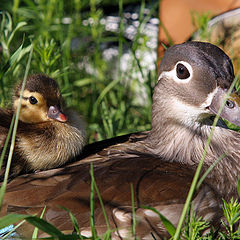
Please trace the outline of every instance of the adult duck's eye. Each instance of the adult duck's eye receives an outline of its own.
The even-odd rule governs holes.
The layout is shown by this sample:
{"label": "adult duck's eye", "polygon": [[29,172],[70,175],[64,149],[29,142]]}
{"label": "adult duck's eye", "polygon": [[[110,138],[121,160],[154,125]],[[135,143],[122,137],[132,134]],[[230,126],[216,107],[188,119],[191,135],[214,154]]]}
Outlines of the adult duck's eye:
{"label": "adult duck's eye", "polygon": [[235,107],[235,103],[233,101],[229,100],[227,100],[226,103],[226,107],[227,107],[231,109]]}
{"label": "adult duck's eye", "polygon": [[38,101],[35,97],[31,96],[29,98],[29,102],[33,105],[37,103],[38,103]]}
{"label": "adult duck's eye", "polygon": [[176,70],[177,74],[177,77],[180,79],[187,79],[190,75],[189,71],[188,70],[183,64],[179,63],[177,66]]}

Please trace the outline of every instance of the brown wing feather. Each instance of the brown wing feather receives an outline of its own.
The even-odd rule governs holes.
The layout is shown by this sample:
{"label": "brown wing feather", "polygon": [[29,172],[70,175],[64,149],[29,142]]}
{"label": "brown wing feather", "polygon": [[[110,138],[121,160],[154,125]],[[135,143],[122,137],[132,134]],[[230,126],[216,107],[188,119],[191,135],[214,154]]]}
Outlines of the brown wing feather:
{"label": "brown wing feather", "polygon": [[[131,213],[131,184],[133,185],[135,202],[136,214],[138,220],[137,233],[140,238],[151,236],[153,234],[157,239],[163,236],[168,236],[162,225],[158,216],[150,211],[141,208],[142,204],[154,207],[160,211],[175,224],[177,223],[191,183],[194,172],[189,167],[176,163],[167,163],[159,159],[145,153],[126,151],[138,142],[137,136],[140,140],[146,135],[145,133],[134,136],[127,136],[128,141],[111,146],[80,161],[74,163],[63,168],[40,172],[35,174],[22,176],[13,180],[8,184],[1,215],[13,212],[28,214],[40,214],[44,207],[47,206],[45,218],[61,230],[67,232],[73,231],[73,226],[67,212],[57,206],[62,206],[66,207],[76,216],[83,235],[90,236],[90,210],[89,206],[91,178],[90,173],[90,162],[93,162],[94,168],[94,176],[103,200],[110,224],[112,229],[119,229],[112,233],[113,237],[126,237],[130,232],[132,220]],[[213,191],[206,184],[195,198],[198,213],[204,215],[217,212],[212,209],[218,205],[218,199]],[[106,224],[100,204],[95,194],[95,223],[99,234],[106,232]],[[32,227],[26,224],[18,231],[25,236],[31,236]],[[118,138],[115,142],[121,142],[122,138]],[[200,210],[204,209],[206,213],[202,214]],[[96,149],[102,146],[95,144]],[[110,144],[105,142],[105,146]],[[88,146],[89,149],[94,146]],[[124,148],[126,150],[123,155]],[[207,201],[211,201],[211,205]]]}

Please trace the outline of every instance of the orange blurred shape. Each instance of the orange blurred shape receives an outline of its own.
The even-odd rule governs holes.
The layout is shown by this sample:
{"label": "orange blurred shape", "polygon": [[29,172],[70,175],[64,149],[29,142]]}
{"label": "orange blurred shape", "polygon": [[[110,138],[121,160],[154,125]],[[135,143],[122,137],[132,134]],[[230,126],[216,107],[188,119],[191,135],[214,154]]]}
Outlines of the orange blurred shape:
{"label": "orange blurred shape", "polygon": [[[162,43],[168,47],[171,43],[174,44],[181,43],[189,39],[193,33],[197,30],[193,23],[192,17],[194,12],[198,12],[199,15],[208,13],[212,16],[215,16],[227,11],[233,9],[240,7],[240,0],[197,0],[160,0],[159,16],[160,20],[159,31],[159,36],[158,59],[162,58],[164,51]],[[168,34],[172,42],[168,39]],[[208,41],[213,41],[212,39]]]}

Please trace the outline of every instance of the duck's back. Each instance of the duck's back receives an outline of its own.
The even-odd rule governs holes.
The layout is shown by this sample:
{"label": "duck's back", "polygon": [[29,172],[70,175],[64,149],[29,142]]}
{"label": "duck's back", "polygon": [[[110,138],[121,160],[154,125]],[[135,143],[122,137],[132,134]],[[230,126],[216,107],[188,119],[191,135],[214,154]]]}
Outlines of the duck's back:
{"label": "duck's back", "polygon": [[[158,215],[150,210],[142,208],[142,206],[150,206],[155,208],[168,218],[175,226],[180,216],[192,179],[194,172],[188,166],[178,163],[169,163],[165,162],[161,159],[142,151],[142,143],[147,134],[136,134],[138,135],[126,136],[115,139],[115,143],[112,147],[109,141],[105,141],[103,145],[98,143],[86,147],[89,149],[92,147],[99,149],[104,145],[109,147],[104,148],[96,153],[88,156],[81,160],[62,168],[45,171],[30,175],[19,177],[10,182],[8,186],[1,214],[5,215],[13,212],[27,214],[40,214],[45,206],[47,207],[44,215],[45,219],[57,227],[62,231],[70,233],[73,231],[73,226],[68,214],[66,211],[57,206],[63,206],[67,208],[74,214],[78,221],[82,234],[86,236],[91,236],[90,221],[90,203],[91,187],[90,162],[94,167],[94,178],[100,192],[111,229],[113,229],[112,237],[119,238],[124,238],[131,235],[133,201],[137,220],[137,235],[142,239],[150,239],[152,235],[156,239],[165,236],[169,236],[164,228]],[[196,210],[199,214],[205,216],[210,215],[214,218],[219,218],[216,209],[218,206],[218,199],[213,191],[205,184],[202,189],[195,198]],[[98,234],[103,234],[107,229],[102,207],[95,192],[95,224]],[[18,231],[25,236],[31,236],[32,226],[26,226]],[[125,138],[130,139],[120,143]]]}

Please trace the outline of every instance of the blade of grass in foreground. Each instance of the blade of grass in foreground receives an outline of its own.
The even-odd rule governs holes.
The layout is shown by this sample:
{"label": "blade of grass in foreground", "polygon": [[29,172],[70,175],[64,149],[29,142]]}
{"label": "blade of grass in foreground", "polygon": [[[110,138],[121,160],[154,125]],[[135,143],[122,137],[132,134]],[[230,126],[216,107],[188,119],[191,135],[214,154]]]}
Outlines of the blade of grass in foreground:
{"label": "blade of grass in foreground", "polygon": [[226,157],[226,154],[222,154],[207,170],[202,176],[198,182],[196,186],[196,190],[198,190],[200,187],[202,183],[207,176],[214,168],[222,159]]}
{"label": "blade of grass in foreground", "polygon": [[[46,233],[51,236],[51,237],[46,238],[49,239],[70,240],[79,239],[79,236],[75,235],[77,234],[65,235],[58,229],[53,225],[44,220],[40,218],[39,217],[26,215],[18,214],[12,213],[14,214],[9,214],[1,218],[0,219],[0,229],[4,228],[12,224],[14,224],[22,220],[26,221],[32,225],[36,227],[45,233]],[[13,229],[15,230],[19,225],[19,224]],[[84,236],[83,239],[86,239]]]}
{"label": "blade of grass in foreground", "polygon": [[[38,228],[36,226],[32,235],[32,239],[37,239],[38,232]],[[44,215],[46,208],[46,206],[45,206],[40,216],[40,219],[42,219]]]}
{"label": "blade of grass in foreground", "polygon": [[[103,201],[101,197],[100,192],[95,181],[93,168],[93,164],[91,164],[91,180],[93,184],[94,189],[93,190],[95,189],[96,193],[97,193],[98,199],[100,203],[103,213],[107,227],[107,230],[105,234],[104,235],[104,239],[111,239],[111,234],[112,230],[111,230],[107,215],[105,209]],[[91,202],[93,200],[94,202],[94,199],[91,198]],[[96,230],[94,226],[94,230],[96,233]],[[92,213],[91,211],[91,215],[92,217]],[[92,191],[91,192],[92,194]]]}
{"label": "blade of grass in foreground", "polygon": [[133,184],[131,184],[131,193],[132,209],[132,234],[135,240],[136,238],[136,219],[135,210],[135,206],[134,202],[135,204],[134,197],[134,191]]}
{"label": "blade of grass in foreground", "polygon": [[157,216],[158,214],[164,226],[167,230],[169,234],[173,237],[176,231],[176,230],[173,224],[164,216],[158,211],[154,208],[149,206],[141,206],[141,208],[150,210],[157,214]]}
{"label": "blade of grass in foreground", "polygon": [[31,45],[31,48],[28,60],[26,67],[24,78],[20,95],[20,100],[18,105],[15,119],[14,123],[13,132],[11,140],[11,143],[8,157],[6,169],[3,182],[0,191],[0,206],[2,206],[3,199],[6,189],[7,182],[9,175],[11,163],[12,158],[15,145],[15,141],[18,124],[18,121],[20,112],[22,96],[29,70],[33,51],[33,45]]}
{"label": "blade of grass in foreground", "polygon": [[240,177],[238,180],[237,187],[238,195],[240,198]]}
{"label": "blade of grass in foreground", "polygon": [[90,224],[92,235],[92,239],[97,239],[97,233],[95,228],[94,213],[94,194],[95,182],[93,174],[93,165],[91,162],[91,186],[90,203]]}
{"label": "blade of grass in foreground", "polygon": [[54,239],[62,239],[64,238],[64,234],[54,226],[46,221],[37,217],[33,216],[28,216],[27,218],[26,216],[26,221],[39,229],[45,233],[49,234],[49,235],[54,237]]}
{"label": "blade of grass in foreground", "polygon": [[0,161],[0,169],[1,171],[3,161],[5,156],[5,155],[8,145],[12,131],[15,118],[15,116],[13,116],[10,126],[7,137],[5,141],[3,149],[1,154]]}
{"label": "blade of grass in foreground", "polygon": [[192,199],[194,192],[195,191],[199,176],[200,176],[200,172],[202,168],[210,143],[212,139],[215,128],[220,117],[220,113],[221,113],[223,109],[225,104],[228,97],[232,91],[238,79],[240,72],[240,71],[239,71],[230,87],[224,100],[214,120],[211,131],[209,135],[208,140],[204,149],[201,159],[199,163],[192,182],[186,201],[183,209],[182,214],[179,221],[173,240],[175,240],[179,239],[182,226],[184,221]]}
{"label": "blade of grass in foreground", "polygon": [[107,227],[107,229],[110,233],[111,231],[110,226],[106,212],[104,206],[104,204],[101,197],[100,192],[95,181],[94,176],[93,177],[94,181],[95,189],[96,192],[101,206],[105,220]]}
{"label": "blade of grass in foreground", "polygon": [[6,234],[1,238],[1,240],[8,239],[6,240],[12,239],[11,235],[17,233],[15,232],[17,228],[19,228],[22,224],[26,222],[24,219],[23,221],[22,221],[12,228],[12,230]]}
{"label": "blade of grass in foreground", "polygon": [[9,214],[1,218],[0,219],[0,229],[4,228],[8,226],[24,219],[29,216],[27,215],[17,214],[11,213],[13,214]]}
{"label": "blade of grass in foreground", "polygon": [[61,208],[68,212],[74,227],[74,228],[78,235],[79,239],[84,239],[82,235],[81,234],[80,229],[78,225],[77,219],[76,218],[70,210],[64,207],[60,206],[60,208]]}

